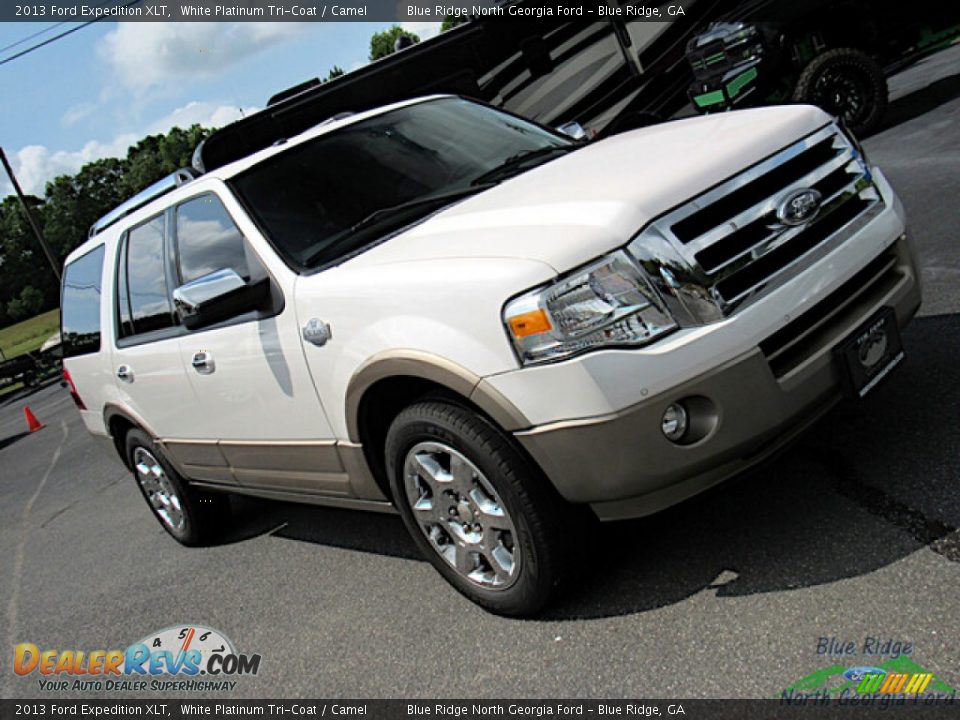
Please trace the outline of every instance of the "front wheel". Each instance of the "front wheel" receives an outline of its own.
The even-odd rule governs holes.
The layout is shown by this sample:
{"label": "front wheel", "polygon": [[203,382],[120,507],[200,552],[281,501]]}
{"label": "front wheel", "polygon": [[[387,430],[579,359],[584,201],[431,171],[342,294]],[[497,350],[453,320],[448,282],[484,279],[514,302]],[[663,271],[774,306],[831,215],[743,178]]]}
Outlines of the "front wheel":
{"label": "front wheel", "polygon": [[425,401],[406,408],[392,423],[386,439],[386,456],[393,497],[405,524],[421,550],[445,579],[465,596],[494,613],[515,616],[530,615],[542,609],[567,574],[567,564],[576,562],[566,551],[576,535],[573,512],[494,424],[474,411],[446,401]]}
{"label": "front wheel", "polygon": [[888,89],[882,68],[871,58],[859,50],[848,48],[840,48],[823,53],[812,60],[803,71],[797,83],[794,93],[794,101],[817,105],[828,112],[841,117],[848,128],[856,135],[864,135],[876,129],[883,118],[888,102]]}

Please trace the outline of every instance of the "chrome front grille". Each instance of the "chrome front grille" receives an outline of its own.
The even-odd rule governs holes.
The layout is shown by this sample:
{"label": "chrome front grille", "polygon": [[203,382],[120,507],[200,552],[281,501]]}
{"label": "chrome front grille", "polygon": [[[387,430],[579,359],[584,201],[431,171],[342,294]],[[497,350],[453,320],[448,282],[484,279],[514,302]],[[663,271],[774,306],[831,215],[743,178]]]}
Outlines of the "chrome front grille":
{"label": "chrome front grille", "polygon": [[[839,243],[881,211],[883,202],[860,153],[836,125],[831,124],[729,179],[654,222],[630,248],[647,269],[662,276],[661,291],[671,294],[697,319],[717,319],[730,314],[764,292],[781,283]],[[803,189],[813,189],[821,195],[820,208],[811,221],[791,227],[778,220],[777,209],[788,195]],[[677,255],[676,262],[667,265],[645,262],[643,240],[652,236],[666,240]],[[706,300],[715,306],[713,317],[702,309]]]}

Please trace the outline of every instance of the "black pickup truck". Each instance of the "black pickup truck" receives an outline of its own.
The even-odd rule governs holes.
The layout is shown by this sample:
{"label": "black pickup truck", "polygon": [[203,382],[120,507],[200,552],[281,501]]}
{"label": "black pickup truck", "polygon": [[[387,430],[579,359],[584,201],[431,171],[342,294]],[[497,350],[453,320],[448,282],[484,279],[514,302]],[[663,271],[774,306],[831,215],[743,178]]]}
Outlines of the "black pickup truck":
{"label": "black pickup truck", "polygon": [[8,359],[0,360],[0,389],[19,382],[29,388],[34,387],[57,372],[59,365],[59,357],[57,352],[37,353],[27,353]]}
{"label": "black pickup truck", "polygon": [[859,135],[875,131],[882,119],[888,102],[886,77],[925,55],[956,42],[960,34],[960,2],[937,0],[916,0],[910,4],[896,0],[769,0],[740,3],[687,43],[686,56],[695,76],[687,94],[698,112],[715,112],[731,108],[792,101],[815,104],[842,118],[848,127]]}

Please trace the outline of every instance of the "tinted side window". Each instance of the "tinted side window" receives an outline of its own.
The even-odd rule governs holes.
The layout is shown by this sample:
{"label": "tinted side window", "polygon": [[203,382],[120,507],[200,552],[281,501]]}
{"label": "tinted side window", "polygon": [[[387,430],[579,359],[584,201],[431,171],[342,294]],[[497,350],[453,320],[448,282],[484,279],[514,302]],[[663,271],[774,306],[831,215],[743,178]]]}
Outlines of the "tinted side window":
{"label": "tinted side window", "polygon": [[250,264],[247,258],[244,238],[217,197],[211,194],[206,194],[185,202],[176,208],[177,247],[179,261],[180,281],[184,284],[215,271],[226,268],[233,269],[241,277],[250,278]]}
{"label": "tinted side window", "polygon": [[[173,326],[174,322],[165,274],[164,243],[164,216],[159,216],[129,231],[127,239],[126,258],[126,286],[133,332],[139,334]],[[123,315],[121,302],[121,320]]]}
{"label": "tinted side window", "polygon": [[100,316],[100,305],[104,248],[102,245],[67,265],[64,272],[61,306],[62,310],[61,328],[63,354],[65,358],[99,351],[101,339]]}

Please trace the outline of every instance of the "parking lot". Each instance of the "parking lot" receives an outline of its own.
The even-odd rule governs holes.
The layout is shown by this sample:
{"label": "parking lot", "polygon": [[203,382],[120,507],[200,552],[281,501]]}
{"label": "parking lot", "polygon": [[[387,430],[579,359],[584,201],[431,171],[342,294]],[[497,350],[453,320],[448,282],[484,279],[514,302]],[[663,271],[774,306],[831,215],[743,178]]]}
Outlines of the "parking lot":
{"label": "parking lot", "polygon": [[[187,622],[221,629],[242,652],[262,654],[261,670],[219,697],[773,697],[798,680],[836,661],[816,653],[820,637],[862,643],[867,637],[913,644],[911,659],[957,689],[960,681],[960,320],[960,46],[891,78],[893,100],[887,128],[864,142],[869,158],[883,168],[906,204],[925,285],[925,306],[903,337],[908,359],[864,402],[842,404],[775,461],[704,496],[651,518],[600,527],[590,549],[594,564],[583,585],[536,620],[509,620],[487,614],[456,594],[419,555],[397,517],[235,498],[236,528],[227,543],[193,551],[176,545],[150,515],[130,475],[93,445],[66,391],[54,385],[0,406],[0,584],[3,697],[47,697],[32,676],[20,679],[11,671],[11,648],[20,641],[63,650],[123,648],[155,630]],[[22,411],[27,403],[47,427],[26,435]]]}

